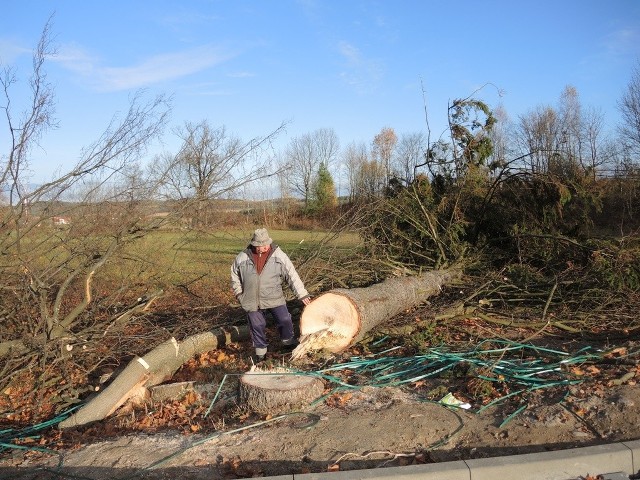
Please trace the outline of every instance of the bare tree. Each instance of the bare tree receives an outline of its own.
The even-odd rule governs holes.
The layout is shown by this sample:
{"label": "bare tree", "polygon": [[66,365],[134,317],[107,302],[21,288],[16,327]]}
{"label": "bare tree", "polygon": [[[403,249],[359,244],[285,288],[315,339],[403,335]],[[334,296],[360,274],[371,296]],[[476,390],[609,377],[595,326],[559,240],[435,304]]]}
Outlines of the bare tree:
{"label": "bare tree", "polygon": [[204,225],[208,223],[206,212],[210,200],[223,197],[253,182],[275,175],[278,171],[274,167],[275,163],[271,157],[265,154],[272,142],[285,128],[284,122],[275,130],[264,137],[257,137],[246,142],[233,135],[228,134],[225,127],[211,128],[206,120],[196,124],[187,122],[183,128],[176,130],[183,144],[176,155],[165,154],[157,158],[152,168],[158,173],[159,183],[164,184],[163,191],[167,197],[181,200],[193,205],[192,216],[193,226]]}
{"label": "bare tree", "polygon": [[566,162],[573,164],[577,163],[582,156],[582,107],[577,89],[570,85],[565,87],[560,98],[560,105],[558,111],[560,130],[559,146],[564,156]]}
{"label": "bare tree", "polygon": [[426,150],[426,139],[423,133],[417,131],[416,133],[402,134],[396,148],[392,159],[393,161],[392,167],[393,175],[399,179],[406,185],[410,184],[415,179],[417,166],[423,163]]}
{"label": "bare tree", "polygon": [[538,107],[537,109],[524,115],[519,118],[519,122],[516,128],[516,139],[522,154],[522,161],[529,172],[533,174],[544,173],[548,171],[550,153],[558,151],[559,131],[559,120],[556,111],[550,107]]}
{"label": "bare tree", "polygon": [[383,164],[373,158],[372,160],[361,163],[357,182],[358,185],[357,198],[367,201],[380,198],[383,194],[387,185],[386,176],[386,170]]}
{"label": "bare tree", "polygon": [[292,191],[291,186],[293,183],[291,176],[293,171],[288,167],[286,158],[280,153],[276,160],[276,164],[279,165],[276,180],[278,192],[279,192],[280,200],[278,211],[280,215],[280,221],[282,225],[286,225],[295,209],[294,207],[298,201],[292,195]]}
{"label": "bare tree", "polygon": [[312,183],[314,174],[317,169],[318,160],[315,156],[313,146],[313,141],[310,134],[306,134],[302,136],[293,138],[286,150],[285,155],[285,168],[289,172],[288,176],[291,181],[291,187],[294,192],[300,194],[304,200],[306,206],[310,200]]}
{"label": "bare tree", "polygon": [[[147,145],[158,135],[166,117],[157,111],[165,105],[159,98],[143,106],[138,105],[136,96],[126,116],[116,124],[112,123],[99,140],[83,152],[82,159],[69,171],[58,178],[37,188],[34,192],[23,195],[23,202],[38,208],[38,214],[17,220],[23,212],[10,213],[3,220],[19,226],[15,228],[14,235],[1,238],[0,251],[13,257],[17,263],[6,265],[16,283],[7,282],[4,286],[29,305],[39,305],[39,316],[44,328],[38,330],[48,339],[57,338],[72,331],[73,324],[86,309],[92,298],[91,285],[96,273],[115,252],[138,230],[135,226],[140,217],[132,216],[129,208],[122,209],[119,218],[113,218],[112,226],[117,227],[106,240],[88,237],[92,231],[104,231],[106,226],[103,218],[92,219],[88,205],[104,202],[106,198],[98,191],[116,179],[121,171],[136,161]],[[75,216],[78,225],[62,232],[56,231],[44,237],[38,227],[60,214],[57,200],[83,185],[85,194],[65,209],[67,216]],[[78,279],[84,286],[84,298],[71,310],[62,307],[69,304],[67,297],[74,297]],[[31,287],[26,291],[22,291],[20,285],[25,283]],[[109,194],[121,203],[122,195]],[[29,244],[29,249],[22,248],[23,243]],[[34,238],[41,238],[36,244]]]}
{"label": "bare tree", "polygon": [[50,41],[52,17],[45,26],[32,58],[33,69],[29,82],[31,95],[29,108],[16,118],[12,109],[10,90],[17,81],[15,69],[8,66],[3,66],[0,81],[3,89],[4,99],[1,109],[5,112],[6,125],[11,142],[8,155],[0,160],[0,190],[8,190],[9,204],[14,205],[20,205],[25,194],[23,183],[29,166],[29,152],[37,143],[41,137],[48,129],[56,126],[54,98],[52,86],[47,80],[44,64],[47,57],[55,54],[55,50],[52,46]]}
{"label": "bare tree", "polygon": [[325,128],[293,138],[285,152],[286,165],[290,172],[293,190],[302,196],[307,208],[312,196],[312,190],[318,170],[321,164],[329,168],[337,157],[339,150],[339,140],[334,130]]}
{"label": "bare tree", "polygon": [[[125,297],[133,278],[108,289],[103,275],[106,265],[117,257],[127,245],[141,237],[150,225],[145,225],[136,209],[141,197],[142,184],[130,182],[146,149],[162,132],[170,110],[169,102],[162,96],[146,101],[141,93],[131,98],[129,108],[123,116],[115,116],[100,138],[83,150],[74,166],[31,191],[23,187],[28,181],[30,154],[46,130],[55,125],[53,118],[53,90],[46,80],[45,61],[54,50],[50,46],[50,23],[46,23],[34,55],[30,96],[25,104],[30,106],[16,119],[12,107],[12,87],[17,77],[13,69],[4,67],[3,84],[6,125],[11,141],[8,154],[2,157],[1,185],[10,193],[7,206],[0,211],[0,230],[7,234],[0,236],[0,255],[3,259],[0,270],[3,280],[0,290],[0,315],[2,319],[0,349],[0,390],[23,372],[37,372],[38,381],[70,389],[71,382],[56,382],[55,375],[62,375],[56,367],[76,342],[88,342],[90,337],[101,338],[110,321],[127,321],[128,313],[122,312],[114,317],[103,314]],[[56,226],[52,220],[61,216],[66,217],[63,227]],[[79,393],[69,390],[64,394],[70,397]],[[142,300],[130,312],[146,303]],[[95,288],[96,282],[104,288]],[[96,201],[105,202],[98,207]]]}
{"label": "bare tree", "polygon": [[373,138],[372,158],[383,166],[385,173],[385,182],[387,186],[391,177],[391,164],[398,138],[393,128],[385,127]]}
{"label": "bare tree", "polygon": [[603,114],[594,108],[584,110],[580,102],[577,90],[568,85],[561,94],[558,110],[551,107],[539,107],[534,111],[521,117],[516,130],[516,138],[523,160],[529,162],[528,169],[531,173],[549,173],[565,178],[577,178],[588,174],[595,178],[598,167],[606,160],[599,155],[599,150],[605,142],[603,135]]}
{"label": "bare tree", "polygon": [[327,169],[331,168],[338,155],[340,147],[340,143],[336,132],[331,128],[322,128],[313,132],[316,155],[319,160],[319,164],[324,165]]}
{"label": "bare tree", "polygon": [[494,111],[494,115],[496,119],[496,124],[490,133],[493,149],[491,156],[488,163],[490,171],[499,171],[506,166],[510,159],[515,157],[512,144],[513,138],[513,126],[510,121],[508,114],[503,107],[497,107]]}
{"label": "bare tree", "polygon": [[608,142],[603,136],[604,116],[601,110],[592,108],[587,110],[583,117],[581,125],[581,134],[584,144],[583,153],[581,157],[581,163],[584,170],[590,173],[595,181],[599,168],[608,162],[607,155],[604,154],[607,150],[606,146]]}
{"label": "bare tree", "polygon": [[346,148],[343,153],[343,160],[346,167],[349,187],[349,198],[350,202],[356,201],[362,189],[361,180],[361,173],[362,167],[369,159],[369,152],[366,144],[362,143],[358,144],[352,141]]}
{"label": "bare tree", "polygon": [[626,147],[637,154],[640,154],[640,64],[634,70],[626,90],[618,103],[618,108],[622,116],[622,120],[618,127],[618,131]]}

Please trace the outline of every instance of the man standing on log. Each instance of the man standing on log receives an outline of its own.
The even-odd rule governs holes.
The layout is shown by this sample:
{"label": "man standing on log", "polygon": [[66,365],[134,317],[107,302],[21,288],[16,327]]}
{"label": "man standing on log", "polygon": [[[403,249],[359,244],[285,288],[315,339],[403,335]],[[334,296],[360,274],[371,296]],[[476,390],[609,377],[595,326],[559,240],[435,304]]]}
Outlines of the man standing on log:
{"label": "man standing on log", "polygon": [[304,305],[310,304],[310,297],[293,264],[287,255],[272,240],[265,228],[256,229],[248,247],[238,254],[231,267],[231,285],[236,298],[247,313],[250,332],[256,356],[258,362],[264,360],[268,349],[265,312],[270,312],[276,322],[279,335],[285,350],[291,351],[297,346],[298,342],[294,335],[292,317],[287,307],[282,285],[284,280]]}

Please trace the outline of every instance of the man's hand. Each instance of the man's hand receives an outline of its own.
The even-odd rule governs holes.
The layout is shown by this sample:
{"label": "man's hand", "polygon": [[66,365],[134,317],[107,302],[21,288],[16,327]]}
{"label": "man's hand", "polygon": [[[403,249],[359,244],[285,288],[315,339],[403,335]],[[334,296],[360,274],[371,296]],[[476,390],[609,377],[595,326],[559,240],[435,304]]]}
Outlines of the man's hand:
{"label": "man's hand", "polygon": [[311,296],[307,295],[301,299],[302,302],[305,306],[310,304],[311,300]]}

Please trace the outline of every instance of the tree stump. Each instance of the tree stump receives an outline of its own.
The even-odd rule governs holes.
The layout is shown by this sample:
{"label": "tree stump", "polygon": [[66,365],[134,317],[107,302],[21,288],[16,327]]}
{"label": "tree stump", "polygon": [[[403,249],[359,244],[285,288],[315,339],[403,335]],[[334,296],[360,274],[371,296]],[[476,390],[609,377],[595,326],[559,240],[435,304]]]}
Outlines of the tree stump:
{"label": "tree stump", "polygon": [[264,370],[255,367],[240,377],[238,394],[240,403],[257,413],[277,415],[295,410],[304,407],[321,396],[324,390],[324,383],[320,378],[295,373],[285,368],[268,369]]}
{"label": "tree stump", "polygon": [[301,341],[292,354],[293,360],[302,357],[305,353],[316,350],[324,350],[334,353],[342,351],[360,340],[373,328],[403,311],[424,302],[428,297],[438,294],[445,284],[460,278],[461,274],[458,270],[430,271],[417,276],[390,278],[381,283],[362,288],[331,290],[315,298],[303,311],[300,321]]}

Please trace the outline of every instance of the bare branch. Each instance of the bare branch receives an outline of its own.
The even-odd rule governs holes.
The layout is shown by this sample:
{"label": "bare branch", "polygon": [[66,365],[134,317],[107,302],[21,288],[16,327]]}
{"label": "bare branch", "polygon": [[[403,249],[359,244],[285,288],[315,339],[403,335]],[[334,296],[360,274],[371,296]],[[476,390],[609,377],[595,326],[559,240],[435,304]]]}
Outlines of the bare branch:
{"label": "bare branch", "polygon": [[47,80],[44,64],[48,57],[56,54],[56,50],[51,46],[51,27],[53,17],[50,17],[44,28],[32,59],[33,69],[29,83],[31,92],[30,105],[21,115],[19,120],[15,122],[11,107],[10,87],[17,81],[13,69],[6,67],[0,80],[5,98],[5,104],[1,107],[4,111],[11,140],[11,144],[7,159],[0,176],[0,187],[9,186],[9,204],[14,205],[20,203],[26,193],[23,188],[24,178],[29,166],[28,154],[37,143],[46,130],[58,126],[53,116],[55,111],[54,94],[51,84]]}

